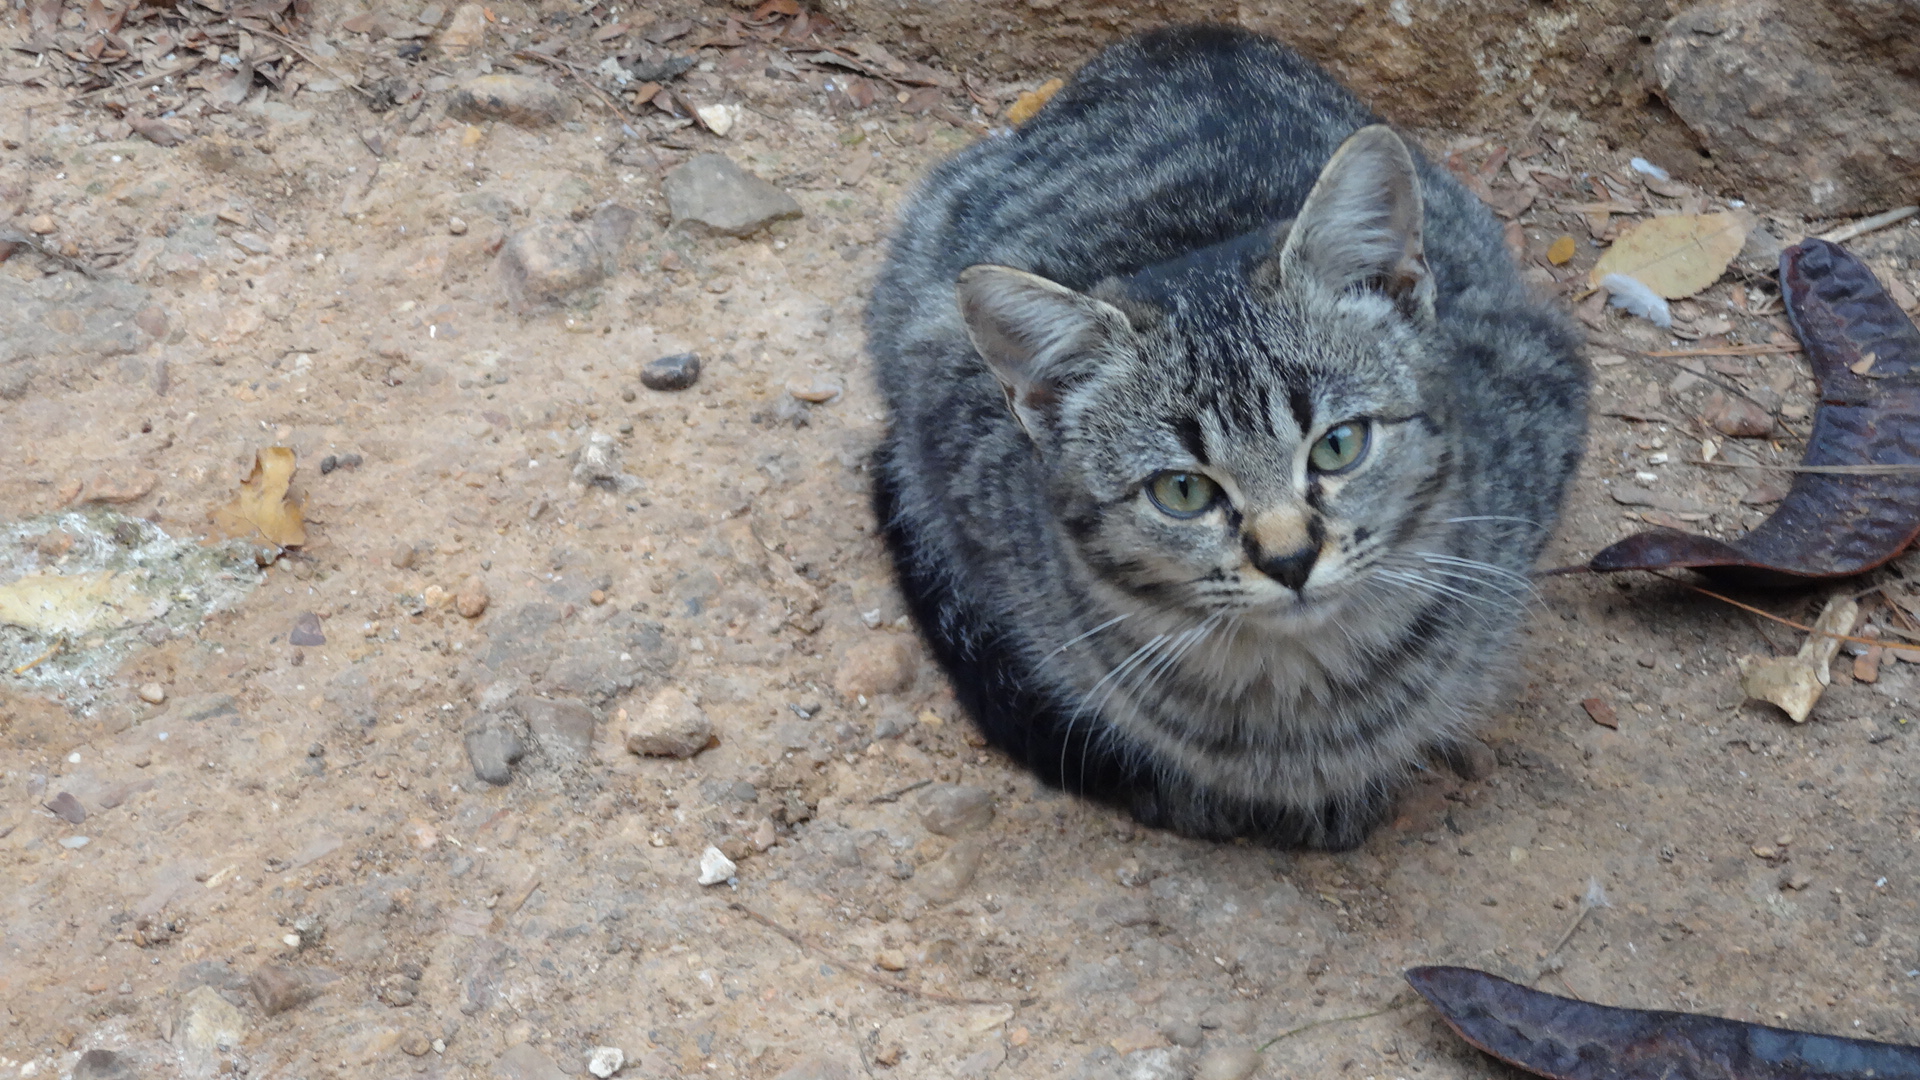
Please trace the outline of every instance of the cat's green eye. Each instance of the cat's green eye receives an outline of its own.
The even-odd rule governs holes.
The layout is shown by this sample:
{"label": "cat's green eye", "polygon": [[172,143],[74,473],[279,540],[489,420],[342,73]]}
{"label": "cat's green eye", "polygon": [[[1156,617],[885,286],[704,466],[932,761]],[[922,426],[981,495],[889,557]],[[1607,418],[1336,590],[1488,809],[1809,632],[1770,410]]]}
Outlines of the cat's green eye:
{"label": "cat's green eye", "polygon": [[1364,455],[1369,443],[1368,424],[1361,419],[1337,425],[1325,433],[1312,447],[1309,454],[1309,463],[1314,471],[1324,473],[1334,473],[1351,467]]}
{"label": "cat's green eye", "polygon": [[1188,518],[1197,516],[1211,507],[1219,495],[1219,487],[1204,475],[1190,472],[1170,471],[1155,475],[1148,488],[1150,498],[1160,511],[1177,518]]}

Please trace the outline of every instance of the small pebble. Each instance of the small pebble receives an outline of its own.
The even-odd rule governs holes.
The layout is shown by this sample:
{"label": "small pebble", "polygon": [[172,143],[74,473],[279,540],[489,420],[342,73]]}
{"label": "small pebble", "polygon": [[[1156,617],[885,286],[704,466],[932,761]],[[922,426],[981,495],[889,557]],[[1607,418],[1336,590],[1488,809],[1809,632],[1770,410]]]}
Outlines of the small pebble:
{"label": "small pebble", "polygon": [[905,950],[895,949],[882,949],[875,954],[874,962],[876,966],[885,971],[896,972],[904,971],[909,966]]}
{"label": "small pebble", "polygon": [[57,229],[54,220],[49,214],[40,214],[30,219],[28,227],[31,232],[40,235],[47,235],[52,233]]}
{"label": "small pebble", "polygon": [[409,569],[413,567],[417,558],[417,550],[411,545],[402,544],[396,547],[389,560],[393,567],[399,569]]}
{"label": "small pebble", "polygon": [[314,647],[325,645],[327,641],[318,614],[311,612],[306,612],[298,615],[288,637],[289,644],[298,647]]}
{"label": "small pebble", "polygon": [[77,825],[83,823],[88,815],[82,804],[69,792],[61,791],[45,803],[47,809],[66,822]]}
{"label": "small pebble", "polygon": [[569,222],[539,221],[506,239],[497,258],[498,271],[515,311],[558,302],[575,293],[599,284],[606,278],[608,260],[600,248],[590,228]]}
{"label": "small pebble", "polygon": [[456,236],[466,234],[468,230],[468,223],[462,218],[456,216],[448,218],[447,227],[449,233]]}
{"label": "small pebble", "polygon": [[605,604],[608,598],[607,594],[604,590],[596,589],[589,594],[589,601],[594,606],[601,606]]}
{"label": "small pebble", "polygon": [[593,1049],[588,1057],[587,1068],[590,1074],[602,1080],[612,1076],[622,1068],[625,1062],[624,1053],[620,1048],[611,1046],[601,1046]]}
{"label": "small pebble", "polygon": [[298,971],[282,965],[264,965],[252,975],[247,985],[266,1016],[274,1016],[299,1006],[317,996],[317,991]]}
{"label": "small pebble", "polygon": [[626,747],[632,753],[649,756],[688,758],[706,748],[712,736],[712,724],[701,709],[682,691],[674,687],[666,687],[657,693],[640,712],[631,719],[626,734]]}
{"label": "small pebble", "polygon": [[166,699],[166,689],[159,683],[146,683],[139,687],[137,693],[142,700],[150,704],[162,704]]}
{"label": "small pebble", "polygon": [[912,879],[914,886],[931,900],[938,902],[947,902],[958,898],[965,890],[979,870],[984,852],[977,838],[969,837],[959,841],[944,855],[921,868]]}
{"label": "small pebble", "polygon": [[76,850],[85,846],[90,842],[90,838],[86,836],[71,836],[63,838],[59,841],[60,845],[71,850]]}
{"label": "small pebble", "polygon": [[1247,1080],[1261,1065],[1261,1055],[1251,1048],[1221,1048],[1212,1049],[1201,1057],[1193,1073],[1195,1080]]}
{"label": "small pebble", "polygon": [[773,822],[769,819],[763,818],[758,824],[749,842],[755,851],[764,852],[771,848],[777,842],[777,834]]}
{"label": "small pebble", "polygon": [[993,797],[987,790],[972,785],[938,784],[927,790],[919,800],[921,824],[929,831],[942,836],[957,836],[984,826],[994,817]]}
{"label": "small pebble", "polygon": [[490,784],[505,785],[511,781],[511,765],[526,754],[526,744],[517,731],[505,718],[490,714],[479,720],[465,736],[464,745],[476,776]]}
{"label": "small pebble", "polygon": [[660,357],[644,365],[639,375],[641,383],[650,389],[666,392],[684,390],[695,384],[702,372],[701,362],[695,353],[687,352]]}
{"label": "small pebble", "polygon": [[432,1049],[432,1044],[424,1034],[417,1032],[410,1032],[400,1041],[400,1048],[404,1054],[414,1057],[422,1057]]}
{"label": "small pebble", "polygon": [[485,612],[490,602],[490,594],[487,584],[483,578],[477,575],[472,575],[465,579],[455,596],[455,607],[460,615],[468,619],[477,619]]}
{"label": "small pebble", "polygon": [[700,873],[698,879],[700,885],[709,886],[726,882],[737,873],[737,865],[715,846],[708,846],[703,852],[700,859]]}
{"label": "small pebble", "polygon": [[905,636],[890,633],[856,645],[848,650],[835,675],[834,687],[842,696],[850,698],[902,692],[911,687],[915,674],[916,653],[912,641]]}
{"label": "small pebble", "polygon": [[797,376],[787,381],[786,389],[789,394],[799,400],[817,404],[833,400],[843,393],[844,387],[840,379],[822,375],[804,376]]}

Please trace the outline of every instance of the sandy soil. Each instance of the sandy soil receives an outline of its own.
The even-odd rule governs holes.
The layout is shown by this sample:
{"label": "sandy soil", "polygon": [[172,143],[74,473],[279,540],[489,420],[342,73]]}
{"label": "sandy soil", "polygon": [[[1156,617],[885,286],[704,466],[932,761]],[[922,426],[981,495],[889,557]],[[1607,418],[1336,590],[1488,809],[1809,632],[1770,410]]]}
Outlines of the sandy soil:
{"label": "sandy soil", "polygon": [[[1467,963],[1595,1001],[1686,1009],[1892,1040],[1920,1037],[1912,666],[1887,660],[1869,685],[1844,664],[1808,724],[1740,700],[1734,658],[1798,648],[1799,635],[1658,580],[1543,578],[1507,709],[1486,721],[1484,776],[1425,775],[1364,849],[1335,857],[1182,841],[1040,786],[974,738],[906,626],[867,509],[865,457],[882,429],[858,323],[893,207],[930,161],[975,137],[967,95],[943,90],[941,112],[907,113],[888,88],[866,109],[761,44],[701,51],[712,65],[671,84],[690,99],[746,105],[726,139],[647,108],[620,120],[575,81],[576,119],[529,128],[446,119],[444,89],[479,71],[477,58],[407,59],[325,14],[314,25],[365,86],[395,74],[424,97],[376,114],[350,89],[258,90],[249,106],[194,117],[192,139],[163,149],[45,87],[0,86],[0,197],[14,231],[47,214],[53,252],[120,254],[93,279],[27,250],[0,266],[12,350],[0,366],[0,509],[15,570],[59,567],[59,532],[114,531],[117,512],[196,538],[268,445],[297,451],[310,540],[262,569],[214,560],[250,585],[224,605],[81,640],[0,685],[0,1076],[69,1076],[83,1050],[113,1049],[138,1077],[546,1076],[583,1073],[593,1047],[619,1046],[636,1076],[1167,1076],[1468,1077],[1502,1075],[1416,1006],[1299,1032],[1254,1059],[1238,1054],[1303,1025],[1404,1005],[1402,968]],[[1591,453],[1547,561],[1572,564],[1658,514],[1733,533],[1760,519],[1747,473],[1699,467],[1699,410],[1718,382],[1749,389],[1786,410],[1760,460],[1794,461],[1811,388],[1799,355],[1722,358],[1693,370],[1625,351],[1674,343],[1617,313],[1588,311],[1601,343]],[[493,262],[502,238],[613,202],[640,213],[613,274],[552,310],[509,310]],[[721,152],[794,194],[805,214],[740,240],[668,229],[662,173],[701,151]],[[1425,133],[1428,147],[1475,171],[1502,147],[1573,177],[1604,168],[1646,209],[1687,203],[1641,190],[1620,149],[1521,116],[1508,131]],[[1571,206],[1594,195],[1546,187],[1516,218],[1537,278],[1570,293],[1599,248]],[[698,701],[715,741],[685,761],[627,753],[625,727],[667,686]],[[1784,322],[1752,313],[1769,284],[1736,271],[1684,313],[1713,340],[1766,341]],[[532,747],[503,787],[476,778],[463,739],[477,716],[532,719]],[[505,2],[485,55],[506,68],[505,34],[538,22],[597,64],[592,25]],[[1913,284],[1920,233],[1909,226],[1856,242],[1886,276]],[[929,826],[924,799],[957,801],[945,784],[991,793],[991,821]],[[641,386],[642,364],[684,350],[703,358],[699,383],[676,393]],[[574,470],[594,434],[612,436],[617,475],[584,484]],[[735,858],[731,881],[697,884],[709,845]],[[462,617],[453,598],[476,576],[491,599],[479,618]],[[1574,262],[1555,268],[1543,255],[1563,232],[1580,238]],[[1493,161],[1491,192],[1511,198],[1523,170]],[[1819,596],[1757,598],[1804,620]],[[845,392],[819,405],[789,395],[837,380]],[[46,651],[16,632],[8,670]],[[1613,705],[1617,731],[1588,718],[1587,698]],[[1592,882],[1609,901],[1581,917]]]}

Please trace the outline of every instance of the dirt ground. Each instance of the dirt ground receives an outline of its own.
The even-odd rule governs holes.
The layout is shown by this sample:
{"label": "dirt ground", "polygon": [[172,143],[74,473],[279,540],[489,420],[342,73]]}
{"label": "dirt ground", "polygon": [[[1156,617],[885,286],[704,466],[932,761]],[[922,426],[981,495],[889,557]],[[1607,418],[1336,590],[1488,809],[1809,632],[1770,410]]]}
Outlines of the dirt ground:
{"label": "dirt ground", "polygon": [[[175,571],[170,606],[110,631],[0,638],[0,1076],[70,1076],[86,1050],[111,1049],[131,1075],[256,1077],[582,1075],[596,1046],[623,1050],[625,1076],[1431,1077],[1507,1076],[1402,997],[1410,964],[1464,963],[1606,1004],[1687,1009],[1865,1037],[1920,1039],[1920,803],[1911,759],[1917,665],[1837,674],[1809,722],[1743,702],[1734,660],[1793,650],[1801,635],[1650,577],[1541,578],[1507,709],[1488,719],[1478,779],[1426,774],[1395,820],[1342,856],[1201,843],[1137,828],[1122,816],[1043,787],[977,742],[913,639],[867,511],[866,459],[883,426],[859,325],[891,213],[930,162],[1004,121],[991,114],[1032,84],[855,82],[749,35],[744,44],[690,45],[740,9],[688,6],[628,14],[638,27],[689,19],[696,29],[661,50],[701,61],[667,84],[684,102],[742,104],[725,137],[523,61],[578,101],[574,119],[523,127],[444,115],[449,89],[545,39],[587,71],[623,47],[608,9],[497,3],[485,45],[465,57],[344,28],[345,11],[316,11],[300,39],[328,63],[233,106],[187,109],[191,136],[161,147],[110,112],[22,78],[0,83],[0,225],[44,248],[0,263],[0,519],[8,577],[148,548]],[[1695,465],[1704,436],[1724,460],[1793,462],[1813,403],[1803,355],[1648,359],[1632,350],[1773,341],[1784,330],[1762,250],[1679,311],[1683,338],[1586,301],[1597,379],[1591,448],[1547,563],[1569,565],[1651,520],[1737,534],[1767,511],[1752,472]],[[1662,209],[1719,209],[1718,200],[1646,187],[1574,116],[1516,116],[1505,130],[1419,133],[1434,154],[1480,180],[1543,287],[1577,298],[1607,230]],[[619,204],[639,213],[605,280],[553,307],[511,310],[494,263],[503,238]],[[697,153],[718,152],[793,194],[805,213],[740,239],[670,228],[662,176]],[[308,541],[257,570],[244,551],[166,546],[205,535],[260,449],[292,447]],[[626,726],[674,687],[711,720],[713,740],[692,758],[626,751]],[[1771,439],[1726,439],[1693,420],[1722,387],[1776,409]],[[503,787],[477,777],[466,737],[517,716],[531,746]],[[1850,245],[1910,291],[1920,277],[1920,228],[1887,229]],[[704,362],[692,388],[650,390],[638,380],[649,361],[686,350]],[[738,864],[727,881],[699,885],[703,851],[717,846]],[[1745,596],[1792,619],[1821,596]],[[488,604],[468,619],[455,599],[484,582]],[[1777,237],[1827,227],[1765,216]],[[1583,699],[1608,703],[1618,729],[1597,724]],[[1577,239],[1569,264],[1545,257],[1560,236]]]}

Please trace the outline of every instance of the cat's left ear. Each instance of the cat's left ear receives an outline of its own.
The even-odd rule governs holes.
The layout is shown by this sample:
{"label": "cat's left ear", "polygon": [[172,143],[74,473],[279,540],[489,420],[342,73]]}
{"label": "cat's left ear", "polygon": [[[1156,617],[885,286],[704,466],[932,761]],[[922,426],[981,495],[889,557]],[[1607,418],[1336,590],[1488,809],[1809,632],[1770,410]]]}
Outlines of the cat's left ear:
{"label": "cat's left ear", "polygon": [[1424,256],[1422,193],[1412,154],[1400,137],[1384,124],[1361,128],[1339,147],[1323,169],[1290,230],[1278,260],[1282,273],[1306,272],[1337,291],[1357,287],[1373,289],[1393,299],[1406,317],[1424,322],[1433,319],[1434,284]]}
{"label": "cat's left ear", "polygon": [[1009,406],[1037,446],[1052,429],[1063,393],[1094,372],[1113,346],[1132,335],[1126,316],[1112,305],[1033,274],[1004,266],[974,265],[961,273],[957,282],[957,299],[971,342],[1003,387]]}

